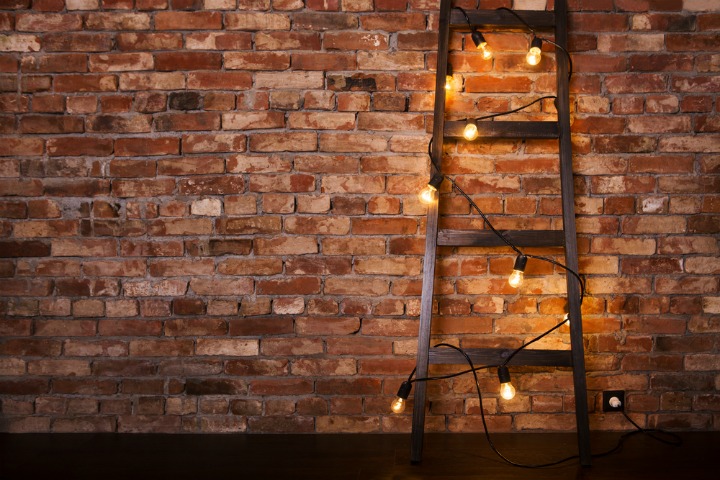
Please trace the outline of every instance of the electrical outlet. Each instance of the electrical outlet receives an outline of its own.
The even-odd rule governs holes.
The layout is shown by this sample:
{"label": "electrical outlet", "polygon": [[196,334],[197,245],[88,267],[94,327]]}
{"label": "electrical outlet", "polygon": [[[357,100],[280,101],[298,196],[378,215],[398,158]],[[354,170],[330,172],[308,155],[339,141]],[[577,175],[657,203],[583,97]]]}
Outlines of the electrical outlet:
{"label": "electrical outlet", "polygon": [[603,391],[603,412],[619,412],[624,411],[625,399],[624,391]]}

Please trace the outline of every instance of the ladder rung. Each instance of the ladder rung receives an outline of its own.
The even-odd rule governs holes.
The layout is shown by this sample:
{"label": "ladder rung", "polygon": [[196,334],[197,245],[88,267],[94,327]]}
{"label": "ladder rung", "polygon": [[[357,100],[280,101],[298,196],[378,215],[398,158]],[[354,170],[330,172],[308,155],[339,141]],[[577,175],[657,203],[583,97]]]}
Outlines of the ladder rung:
{"label": "ladder rung", "polygon": [[[506,244],[490,230],[438,230],[437,244],[441,246],[502,246]],[[499,232],[513,244],[520,247],[541,247],[564,246],[564,232],[561,230],[503,230]]]}
{"label": "ladder rung", "polygon": [[[500,27],[510,27],[514,26],[525,28],[523,24],[509,12],[494,10],[467,10],[468,16],[472,25],[485,28]],[[555,13],[552,11],[527,11],[517,10],[516,13],[530,25],[534,28],[551,28],[555,26]],[[460,10],[452,9],[450,16],[450,29],[460,31],[465,30],[469,31],[465,17]]]}
{"label": "ladder rung", "polygon": [[[517,353],[510,362],[510,366],[548,366],[571,367],[573,364],[570,350],[543,350],[526,349]],[[495,349],[485,348],[483,349],[468,349],[464,350],[472,360],[475,366],[502,364],[514,350],[510,349]],[[429,364],[466,364],[466,359],[460,352],[447,348],[434,347],[429,350]]]}
{"label": "ladder rung", "polygon": [[[552,138],[558,138],[559,134],[559,130],[557,122],[553,121],[481,121],[477,123],[479,137],[512,138],[537,138],[541,139]],[[463,138],[463,131],[466,125],[466,121],[445,121],[445,137],[459,138]]]}

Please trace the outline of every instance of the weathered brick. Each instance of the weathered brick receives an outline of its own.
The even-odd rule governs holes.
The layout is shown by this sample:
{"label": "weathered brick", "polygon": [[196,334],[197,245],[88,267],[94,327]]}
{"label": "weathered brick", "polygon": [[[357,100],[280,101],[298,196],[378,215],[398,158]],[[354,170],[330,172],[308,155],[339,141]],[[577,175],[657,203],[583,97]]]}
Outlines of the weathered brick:
{"label": "weathered brick", "polygon": [[[248,33],[206,32],[200,33],[192,33],[186,34],[186,48],[193,50],[250,50],[252,43],[252,34]],[[256,48],[257,46],[257,36],[256,38]]]}
{"label": "weathered brick", "polygon": [[182,35],[178,33],[128,33],[122,32],[117,34],[117,42],[119,50],[124,51],[174,50],[182,48]]}
{"label": "weathered brick", "polygon": [[255,133],[250,135],[250,150],[254,152],[292,152],[315,151],[317,148],[317,134],[313,132],[292,132],[280,135],[269,133]]}
{"label": "weathered brick", "polygon": [[171,12],[158,12],[155,16],[155,28],[158,30],[216,30],[222,28],[222,16],[220,12],[182,12],[175,11]]}
{"label": "weathered brick", "polygon": [[222,124],[224,130],[242,130],[257,129],[280,128],[284,127],[285,119],[284,113],[277,111],[261,111],[257,112],[235,112],[222,115]]}
{"label": "weathered brick", "polygon": [[208,90],[245,90],[251,87],[252,83],[251,75],[243,72],[220,72],[210,73],[199,71],[201,72],[192,72],[187,75],[187,87],[191,89]]}
{"label": "weathered brick", "polygon": [[220,53],[192,52],[162,52],[154,54],[155,70],[160,71],[195,70],[215,70],[219,69],[222,63],[222,57]]}

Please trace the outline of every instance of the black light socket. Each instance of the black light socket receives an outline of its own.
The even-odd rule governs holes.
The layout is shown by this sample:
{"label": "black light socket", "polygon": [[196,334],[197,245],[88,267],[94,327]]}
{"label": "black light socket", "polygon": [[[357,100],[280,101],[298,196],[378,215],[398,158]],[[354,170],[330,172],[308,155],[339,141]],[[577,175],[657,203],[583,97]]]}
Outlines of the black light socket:
{"label": "black light socket", "polygon": [[476,47],[476,48],[480,48],[480,47],[483,43],[487,43],[482,33],[475,29],[473,29],[471,35],[472,40]]}
{"label": "black light socket", "polygon": [[524,272],[526,267],[527,261],[527,256],[521,254],[517,256],[514,265],[513,270],[517,270],[523,272]]}
{"label": "black light socket", "polygon": [[429,185],[438,190],[440,185],[444,179],[443,175],[439,173],[435,173],[431,178],[427,185]]}
{"label": "black light socket", "polygon": [[408,398],[412,388],[412,384],[408,381],[404,381],[400,386],[398,391],[397,393],[397,397],[404,399]]}
{"label": "black light socket", "polygon": [[511,379],[508,367],[504,365],[502,365],[498,367],[498,374],[499,382],[502,384],[511,382]]}
{"label": "black light socket", "polygon": [[530,49],[535,48],[541,49],[542,47],[542,41],[541,39],[537,37],[533,37],[533,38],[530,45]]}

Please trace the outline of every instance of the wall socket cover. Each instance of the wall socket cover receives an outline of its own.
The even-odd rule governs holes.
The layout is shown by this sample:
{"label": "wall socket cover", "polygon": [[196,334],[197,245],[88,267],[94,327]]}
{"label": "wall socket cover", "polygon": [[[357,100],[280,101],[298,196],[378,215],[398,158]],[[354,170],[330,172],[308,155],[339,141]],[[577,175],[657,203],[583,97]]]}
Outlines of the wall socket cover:
{"label": "wall socket cover", "polygon": [[[625,402],[625,398],[624,391],[603,391],[603,412],[619,412],[624,410]],[[621,401],[620,406],[616,407],[612,407],[610,404],[610,398],[616,397]]]}

